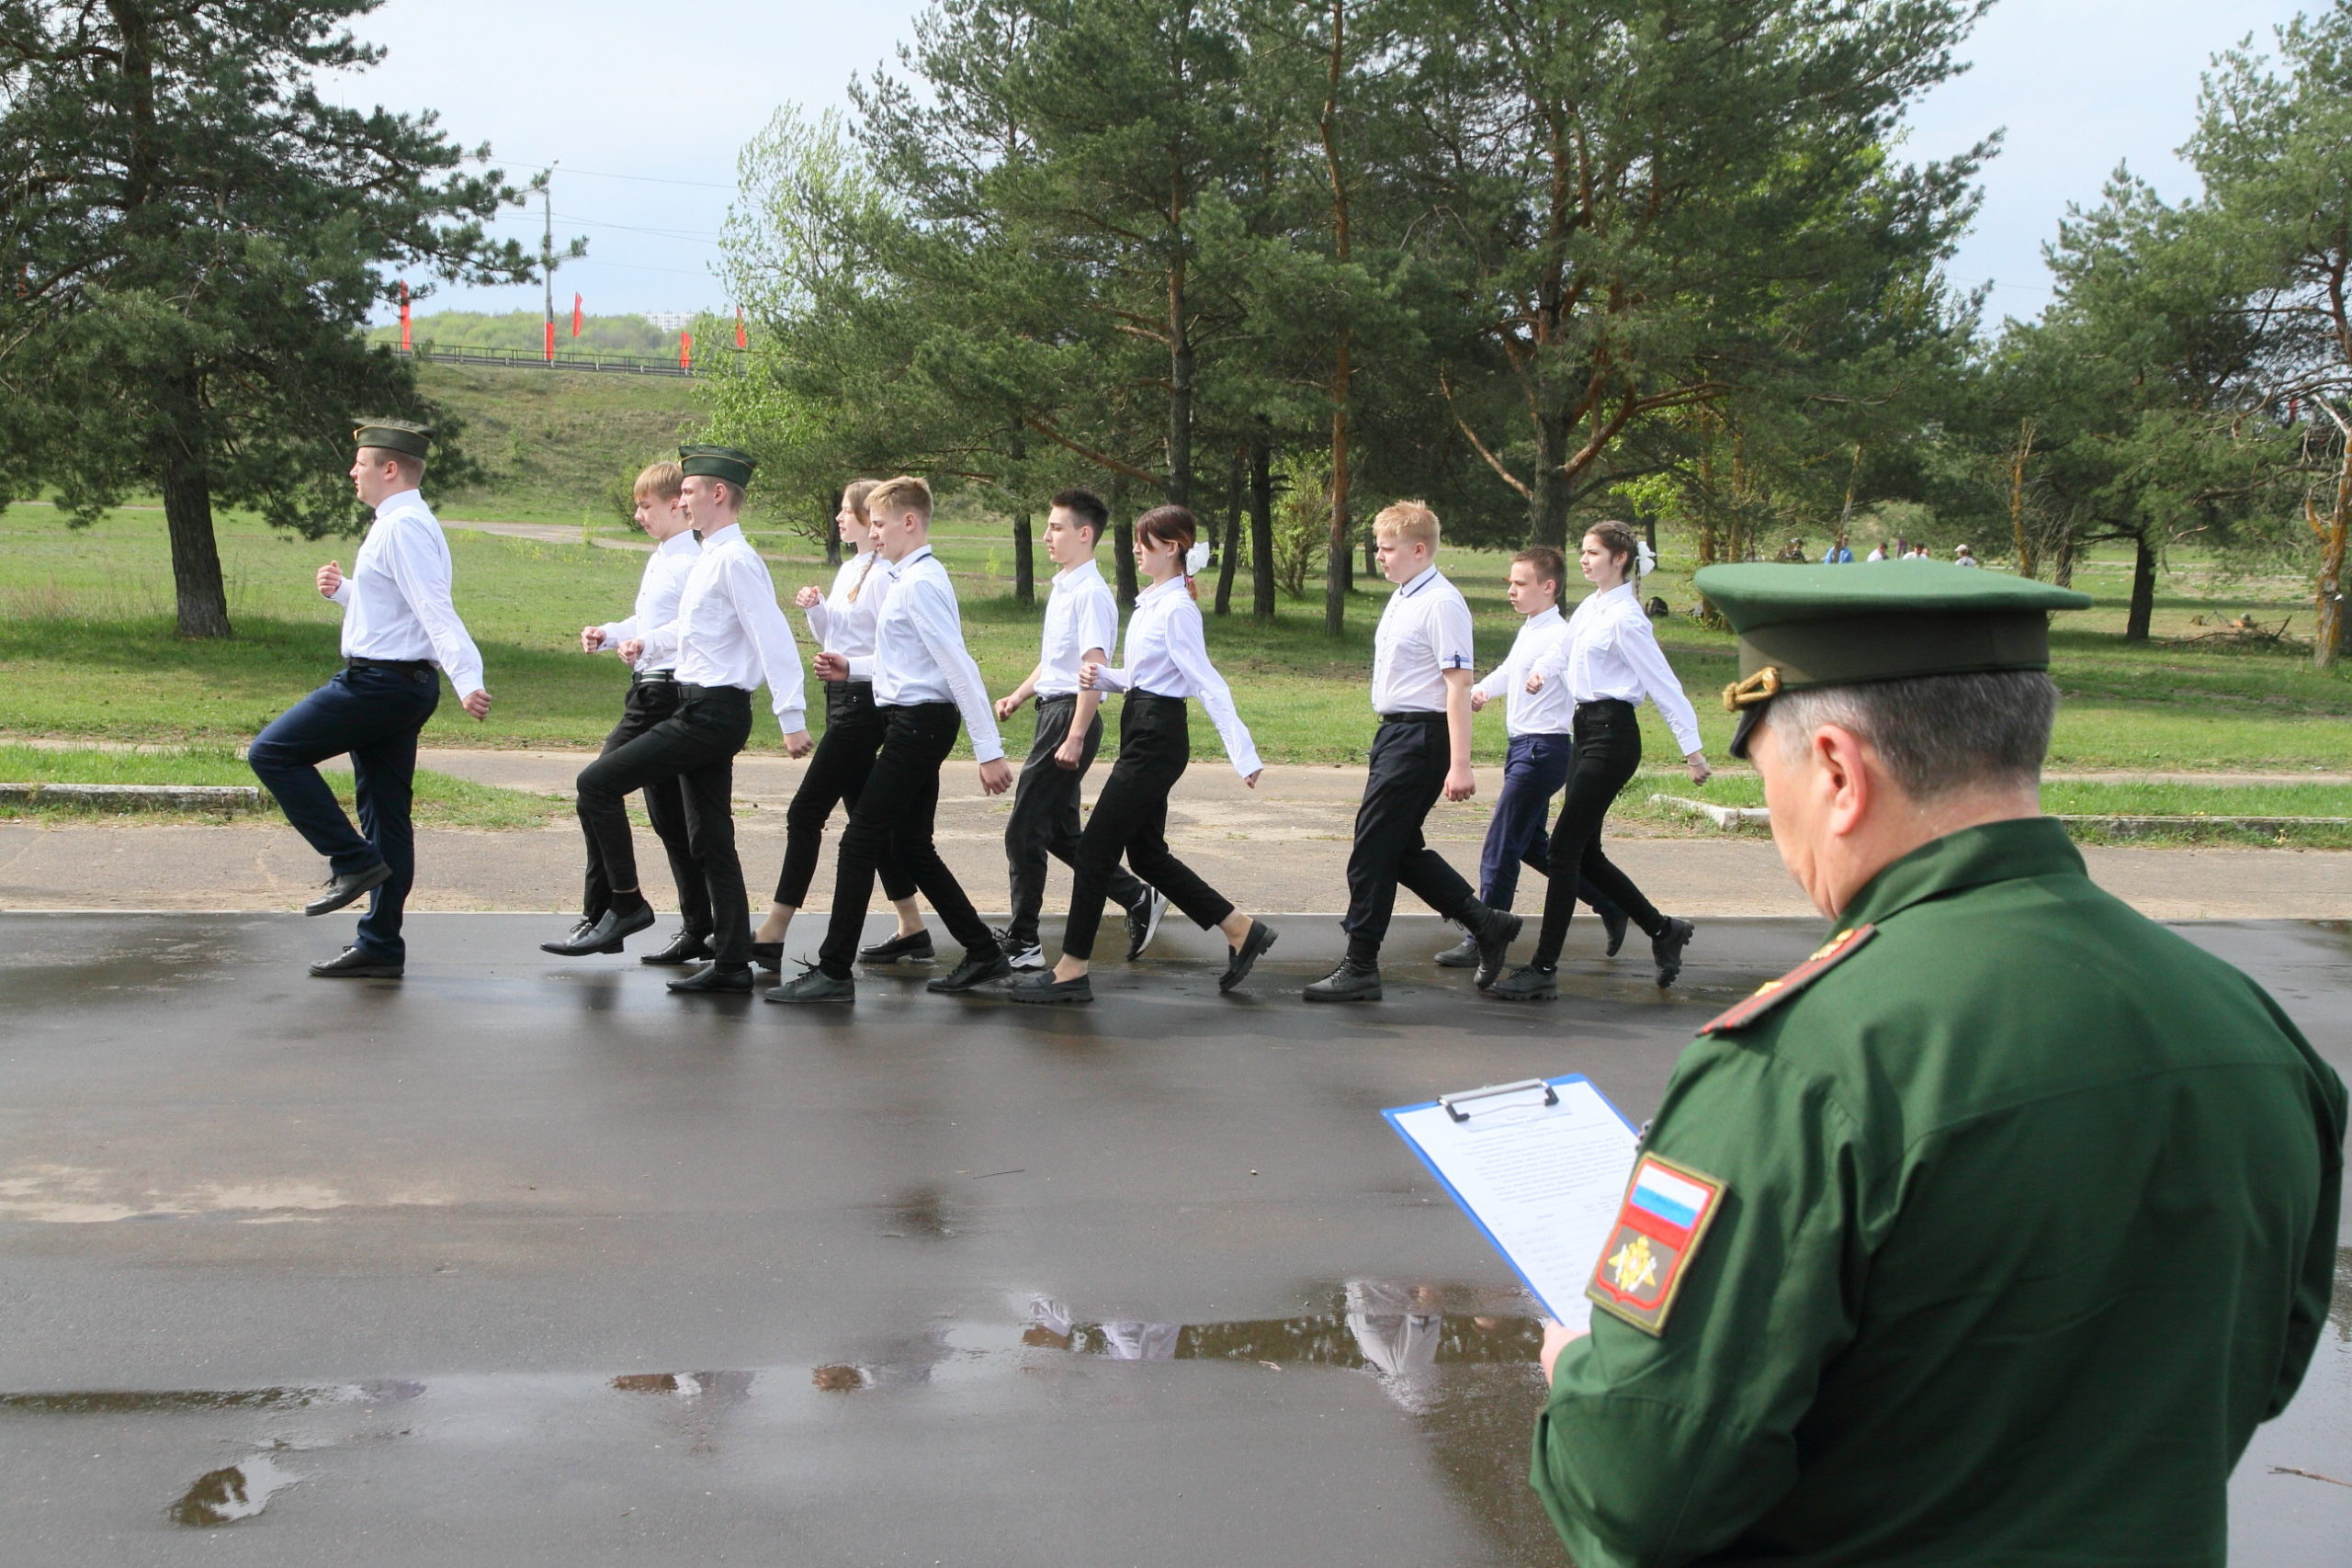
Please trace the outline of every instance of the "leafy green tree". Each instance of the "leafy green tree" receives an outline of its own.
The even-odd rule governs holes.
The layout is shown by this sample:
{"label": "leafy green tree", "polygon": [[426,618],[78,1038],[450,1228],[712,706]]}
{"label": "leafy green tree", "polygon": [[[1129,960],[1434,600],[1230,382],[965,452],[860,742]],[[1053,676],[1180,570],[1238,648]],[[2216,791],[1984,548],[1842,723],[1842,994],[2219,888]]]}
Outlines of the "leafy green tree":
{"label": "leafy green tree", "polygon": [[[11,412],[0,445],[0,494],[51,484],[75,518],[85,521],[126,494],[160,491],[168,522],[181,634],[220,637],[231,631],[212,525],[216,502],[257,508],[272,524],[316,536],[354,523],[345,468],[352,414],[432,415],[405,365],[361,336],[371,310],[393,298],[395,266],[467,284],[530,281],[537,268],[519,245],[489,240],[482,221],[520,195],[498,172],[460,173],[467,155],[436,129],[434,116],[341,108],[319,98],[314,75],[373,65],[381,51],[356,41],[345,24],[375,0],[0,0],[0,263],[16,287],[0,290],[0,385]],[[463,477],[461,455],[447,446],[435,461],[439,478]]]}

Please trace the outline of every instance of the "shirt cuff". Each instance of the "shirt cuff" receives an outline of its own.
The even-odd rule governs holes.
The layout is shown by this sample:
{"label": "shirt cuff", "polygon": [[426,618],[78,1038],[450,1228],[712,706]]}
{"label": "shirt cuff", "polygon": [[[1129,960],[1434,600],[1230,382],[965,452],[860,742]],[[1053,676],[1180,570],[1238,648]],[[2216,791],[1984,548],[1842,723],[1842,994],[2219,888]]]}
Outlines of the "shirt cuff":
{"label": "shirt cuff", "polygon": [[807,726],[804,707],[775,710],[782,733],[787,735],[807,730]]}

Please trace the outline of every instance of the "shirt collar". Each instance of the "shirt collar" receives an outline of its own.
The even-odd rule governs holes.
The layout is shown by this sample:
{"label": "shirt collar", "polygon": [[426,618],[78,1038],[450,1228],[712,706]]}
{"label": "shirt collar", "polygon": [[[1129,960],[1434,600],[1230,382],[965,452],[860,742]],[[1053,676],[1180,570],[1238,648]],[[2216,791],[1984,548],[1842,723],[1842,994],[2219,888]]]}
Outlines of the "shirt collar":
{"label": "shirt collar", "polygon": [[1413,597],[1439,575],[1437,568],[1433,562],[1420,573],[1399,587],[1396,592],[1396,597]]}
{"label": "shirt collar", "polygon": [[375,508],[375,514],[379,517],[397,510],[407,509],[424,509],[420,489],[411,488],[384,498]]}
{"label": "shirt collar", "polygon": [[1635,583],[1630,580],[1611,589],[1598,592],[1591,596],[1590,603],[1602,605],[1623,602],[1634,598],[1636,592]]}
{"label": "shirt collar", "polygon": [[1964,829],[1930,841],[1885,866],[1860,890],[1838,917],[1841,929],[1882,921],[1909,908],[1944,895],[1999,881],[2062,875],[2086,876],[2086,863],[2061,823],[2050,817],[2003,820]]}
{"label": "shirt collar", "polygon": [[1558,605],[1554,604],[1527,618],[1524,624],[1530,629],[1543,627],[1560,623],[1565,619]]}
{"label": "shirt collar", "polygon": [[729,524],[723,527],[700,536],[700,548],[707,551],[715,546],[733,540],[741,540],[742,536],[740,524]]}
{"label": "shirt collar", "polygon": [[1097,561],[1090,558],[1075,566],[1064,569],[1056,574],[1052,584],[1054,592],[1061,592],[1065,587],[1075,589],[1091,581],[1098,583],[1102,580]]}
{"label": "shirt collar", "polygon": [[656,554],[673,555],[697,552],[700,547],[700,540],[691,528],[681,530],[668,539],[658,542]]}
{"label": "shirt collar", "polygon": [[1172,592],[1184,592],[1185,576],[1180,572],[1148,589],[1138,595],[1137,604],[1149,601],[1155,601],[1168,596]]}
{"label": "shirt collar", "polygon": [[903,573],[925,559],[935,559],[931,547],[926,543],[892,564],[894,576]]}

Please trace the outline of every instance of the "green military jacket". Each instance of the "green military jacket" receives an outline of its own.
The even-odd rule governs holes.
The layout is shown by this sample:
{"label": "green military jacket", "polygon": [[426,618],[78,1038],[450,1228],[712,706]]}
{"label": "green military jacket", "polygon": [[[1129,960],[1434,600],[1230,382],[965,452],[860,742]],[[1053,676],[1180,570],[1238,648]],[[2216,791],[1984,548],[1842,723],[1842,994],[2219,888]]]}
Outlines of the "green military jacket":
{"label": "green military jacket", "polygon": [[1722,1188],[1656,1337],[1605,1312],[1560,1358],[1537,1437],[1532,1479],[1579,1568],[1688,1563],[1858,1564],[2222,1564],[2226,1479],[2257,1424],[2285,1408],[2313,1351],[2330,1297],[2346,1124],[2345,1087],[2255,982],[2095,887],[2059,824],[2039,818],[1951,833],[1885,868],[1858,897],[1839,929],[1874,928],[1786,998],[1701,1037],[1679,1061],[1645,1148]]}

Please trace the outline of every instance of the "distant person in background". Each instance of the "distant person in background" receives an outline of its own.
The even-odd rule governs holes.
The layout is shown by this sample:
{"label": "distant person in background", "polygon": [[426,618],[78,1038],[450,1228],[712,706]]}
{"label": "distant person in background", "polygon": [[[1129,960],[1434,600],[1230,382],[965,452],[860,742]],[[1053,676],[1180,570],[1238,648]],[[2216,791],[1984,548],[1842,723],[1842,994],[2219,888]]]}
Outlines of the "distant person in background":
{"label": "distant person in background", "polygon": [[1955,547],[1954,555],[1954,565],[1970,568],[1980,568],[1981,564],[1973,555],[1972,547],[1963,543]]}
{"label": "distant person in background", "polygon": [[1867,563],[1883,562],[1889,558],[1886,546],[1883,542],[1874,545],[1865,558]]}
{"label": "distant person in background", "polygon": [[1899,559],[1909,558],[1913,547],[1905,537],[1898,535],[1894,538],[1888,553],[1889,558]]}
{"label": "distant person in background", "polygon": [[[581,629],[581,647],[587,653],[609,651],[675,619],[679,598],[700,547],[679,499],[684,470],[675,461],[649,465],[634,482],[634,518],[657,546],[644,569],[629,617]],[[682,928],[666,947],[639,960],[648,964],[682,964],[708,957],[712,922],[707,891],[691,853],[681,786],[675,776],[649,781],[641,792],[650,822],[667,855],[682,913]],[[607,755],[673,715],[679,701],[673,662],[641,656],[630,673],[621,719],[608,734],[599,751]],[[542,948],[570,954],[611,907],[610,881],[594,835],[584,833],[587,862],[580,921],[567,936]],[[600,953],[619,953],[624,944],[616,938],[594,949]]]}
{"label": "distant person in background", "polygon": [[[387,420],[361,425],[353,433],[358,450],[349,473],[359,501],[376,513],[347,577],[333,560],[316,572],[317,591],[345,610],[340,636],[345,670],[268,725],[249,747],[248,763],[299,832],[331,865],[327,886],[303,912],[322,916],[369,896],[353,943],[336,957],[309,966],[315,977],[390,978],[403,972],[402,914],[414,873],[412,795],[418,733],[438,705],[440,673],[447,671],[466,712],[480,720],[490,709],[480,655],[451,603],[452,562],[442,529],[419,493],[432,432],[424,426]],[[356,829],[316,768],[319,762],[347,752],[352,759],[360,826]]]}
{"label": "distant person in background", "polygon": [[1854,559],[1847,536],[1841,533],[1823,557],[1823,564],[1851,564]]}

